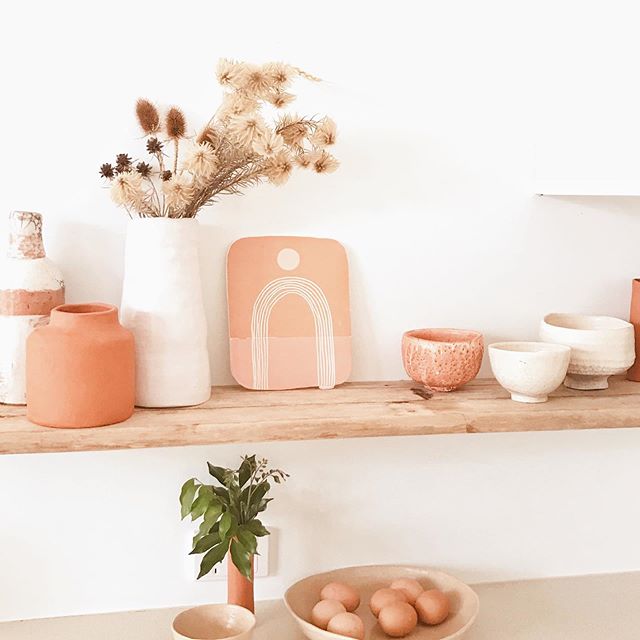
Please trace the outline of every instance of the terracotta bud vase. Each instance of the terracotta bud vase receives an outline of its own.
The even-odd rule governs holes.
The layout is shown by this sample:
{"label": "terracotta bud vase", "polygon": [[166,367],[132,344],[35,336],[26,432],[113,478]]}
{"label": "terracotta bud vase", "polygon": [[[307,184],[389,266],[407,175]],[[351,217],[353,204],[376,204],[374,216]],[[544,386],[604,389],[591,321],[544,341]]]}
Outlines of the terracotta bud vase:
{"label": "terracotta bud vase", "polygon": [[125,253],[125,267],[121,311],[122,324],[134,333],[136,344],[137,385],[136,404],[145,407],[175,407],[201,404],[209,399],[211,392],[210,368],[207,341],[207,325],[204,308],[198,251],[198,222],[194,219],[145,218],[132,220],[129,224]]}
{"label": "terracotta bud vase", "polygon": [[39,213],[16,211],[9,215],[9,240],[7,253],[0,266],[0,403],[24,405],[26,401],[26,379],[25,370],[27,337],[36,326],[47,322],[51,309],[65,302],[65,290],[62,274],[56,265],[46,257],[42,239],[42,218]]}
{"label": "terracotta bud vase", "polygon": [[627,379],[636,382],[640,382],[640,278],[637,278],[632,281],[632,289],[630,313],[630,323],[634,325],[635,339],[635,344],[636,360],[633,366],[627,371]]}
{"label": "terracotta bud vase", "polygon": [[99,303],[63,305],[52,310],[50,324],[34,329],[27,341],[27,418],[33,422],[44,426],[66,428],[103,426],[124,421],[132,415],[134,409],[135,389],[135,354],[134,339],[131,333],[118,323],[118,312],[115,306]]}
{"label": "terracotta bud vase", "polygon": [[[228,604],[233,604],[241,606],[247,609],[253,613],[255,612],[254,593],[254,582],[244,577],[235,565],[229,556],[228,561],[227,580]],[[252,577],[254,570],[254,555],[251,559],[252,573]]]}

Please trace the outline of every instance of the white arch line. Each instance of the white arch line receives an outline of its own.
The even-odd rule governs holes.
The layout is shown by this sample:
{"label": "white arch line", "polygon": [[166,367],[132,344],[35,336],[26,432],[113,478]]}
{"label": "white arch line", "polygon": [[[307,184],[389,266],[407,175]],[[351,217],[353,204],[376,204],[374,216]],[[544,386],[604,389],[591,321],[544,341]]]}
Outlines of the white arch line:
{"label": "white arch line", "polygon": [[253,385],[257,389],[268,389],[268,373],[269,351],[268,332],[270,315],[278,302],[287,295],[298,295],[303,298],[310,308],[314,322],[316,338],[316,364],[319,388],[334,388],[336,379],[334,338],[331,309],[322,289],[314,282],[305,278],[295,277],[281,277],[270,282],[262,289],[253,306],[251,326]]}

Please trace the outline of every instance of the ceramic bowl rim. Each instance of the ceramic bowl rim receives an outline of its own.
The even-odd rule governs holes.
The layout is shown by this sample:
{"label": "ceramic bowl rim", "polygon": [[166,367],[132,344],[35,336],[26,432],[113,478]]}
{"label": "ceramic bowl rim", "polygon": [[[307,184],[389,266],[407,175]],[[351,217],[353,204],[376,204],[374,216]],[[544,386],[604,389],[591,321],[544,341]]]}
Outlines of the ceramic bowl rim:
{"label": "ceramic bowl rim", "polygon": [[[319,630],[319,628],[314,625],[297,614],[292,608],[289,602],[289,595],[292,590],[304,581],[310,578],[319,577],[333,574],[339,571],[346,571],[358,569],[376,569],[389,567],[393,568],[420,569],[445,576],[462,585],[472,598],[475,605],[474,611],[467,622],[453,634],[458,637],[463,637],[466,632],[471,627],[478,617],[480,609],[480,600],[478,595],[472,587],[458,578],[440,570],[418,565],[408,565],[402,564],[398,565],[390,563],[381,565],[356,565],[334,569],[306,576],[298,580],[288,587],[283,596],[283,600],[286,608],[294,619],[299,625],[312,627]],[[320,629],[322,633],[327,639],[334,640],[350,640],[345,636]],[[450,635],[441,640],[447,640]]]}
{"label": "ceramic bowl rim", "polygon": [[[555,312],[544,315],[543,324],[554,329],[569,332],[579,332],[602,333],[627,331],[634,326],[626,321],[613,316],[600,315],[594,314],[562,313]],[[557,323],[563,320],[568,321],[572,319],[579,321],[588,321],[608,323],[610,326],[590,327],[575,327]]]}
{"label": "ceramic bowl rim", "polygon": [[[429,345],[463,345],[476,344],[483,341],[483,335],[481,332],[474,330],[450,328],[429,327],[425,328],[414,329],[404,332],[403,339],[409,340],[418,344]],[[445,335],[449,334],[452,339],[438,340],[434,340],[419,334],[435,333],[440,332]]]}
{"label": "ceramic bowl rim", "polygon": [[[553,354],[562,354],[571,353],[571,347],[567,345],[537,341],[500,341],[488,345],[488,350],[491,352],[516,354],[521,357],[525,355],[529,357],[544,357]],[[509,347],[533,347],[529,349],[525,348],[511,348]]]}
{"label": "ceramic bowl rim", "polygon": [[251,623],[247,627],[238,632],[219,640],[231,640],[249,632],[256,627],[256,617],[252,612],[245,608],[235,604],[217,603],[212,603],[190,607],[179,612],[174,618],[172,622],[172,631],[182,637],[192,640],[204,640],[206,639],[192,638],[183,634],[175,628],[176,621],[185,614],[193,611],[207,609],[213,609],[217,611],[239,611],[246,621]]}

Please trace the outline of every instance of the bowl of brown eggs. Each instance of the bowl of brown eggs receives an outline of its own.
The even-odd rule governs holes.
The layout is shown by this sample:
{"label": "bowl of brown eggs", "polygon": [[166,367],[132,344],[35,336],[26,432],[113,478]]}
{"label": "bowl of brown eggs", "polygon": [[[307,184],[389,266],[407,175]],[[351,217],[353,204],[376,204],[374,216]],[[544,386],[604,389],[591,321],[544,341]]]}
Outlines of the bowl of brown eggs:
{"label": "bowl of brown eggs", "polygon": [[292,585],[285,593],[285,605],[308,640],[385,640],[389,638],[409,638],[413,640],[454,640],[462,637],[475,621],[479,610],[478,596],[470,587],[453,576],[431,569],[405,566],[383,565],[344,568],[308,577]]}

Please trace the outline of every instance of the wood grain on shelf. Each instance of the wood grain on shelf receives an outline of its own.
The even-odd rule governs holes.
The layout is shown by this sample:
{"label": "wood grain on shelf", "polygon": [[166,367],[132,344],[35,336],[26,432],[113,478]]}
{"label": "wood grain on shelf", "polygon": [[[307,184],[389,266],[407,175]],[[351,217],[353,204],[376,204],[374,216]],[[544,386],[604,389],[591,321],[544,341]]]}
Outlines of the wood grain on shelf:
{"label": "wood grain on shelf", "polygon": [[330,391],[314,389],[287,391],[248,391],[238,387],[214,387],[210,401],[197,407],[174,409],[138,409],[132,418],[118,425],[89,429],[49,429],[32,424],[26,419],[24,407],[0,405],[0,454],[124,449],[269,441],[440,434],[635,427],[640,426],[640,384],[616,378],[611,380],[610,388],[603,391],[573,391],[563,387],[553,394],[547,403],[530,405],[512,402],[506,392],[492,379],[477,379],[457,392],[429,394],[410,381],[348,383]]}

